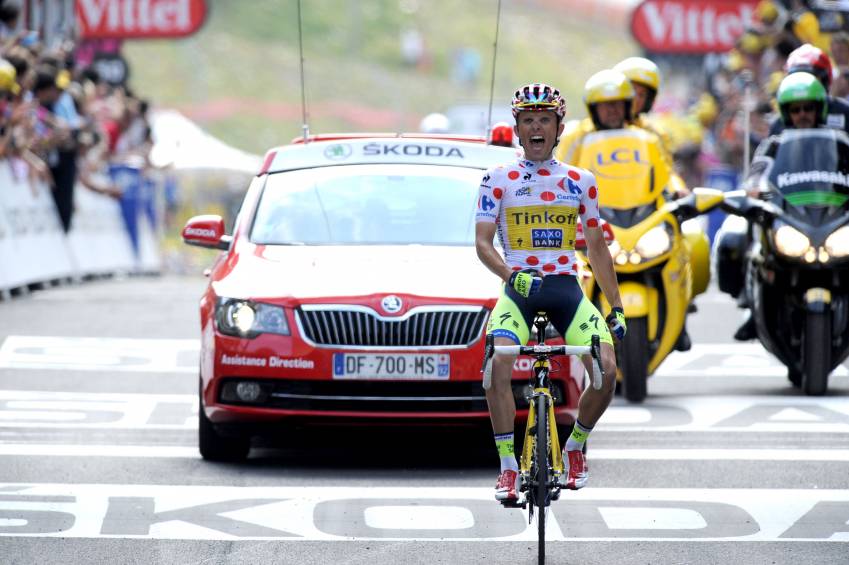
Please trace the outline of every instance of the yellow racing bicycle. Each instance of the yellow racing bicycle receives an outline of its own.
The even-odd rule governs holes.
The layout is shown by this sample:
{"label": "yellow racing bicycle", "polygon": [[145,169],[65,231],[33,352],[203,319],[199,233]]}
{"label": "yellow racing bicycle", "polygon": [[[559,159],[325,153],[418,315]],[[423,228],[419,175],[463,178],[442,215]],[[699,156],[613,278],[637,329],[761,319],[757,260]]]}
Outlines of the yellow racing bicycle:
{"label": "yellow racing bicycle", "polygon": [[544,337],[549,322],[545,312],[538,312],[534,320],[537,343],[533,345],[495,346],[491,335],[486,337],[483,386],[487,390],[491,384],[492,359],[494,355],[528,355],[534,358],[530,390],[527,398],[529,409],[522,451],[519,463],[520,497],[515,503],[503,503],[506,507],[528,509],[528,519],[530,525],[536,515],[538,538],[538,563],[542,565],[545,561],[545,533],[547,508],[553,500],[559,499],[561,487],[565,483],[563,459],[555,420],[554,401],[549,388],[549,375],[551,371],[551,357],[558,355],[591,355],[593,360],[592,387],[600,390],[603,380],[599,336],[593,335],[591,346],[545,345]]}

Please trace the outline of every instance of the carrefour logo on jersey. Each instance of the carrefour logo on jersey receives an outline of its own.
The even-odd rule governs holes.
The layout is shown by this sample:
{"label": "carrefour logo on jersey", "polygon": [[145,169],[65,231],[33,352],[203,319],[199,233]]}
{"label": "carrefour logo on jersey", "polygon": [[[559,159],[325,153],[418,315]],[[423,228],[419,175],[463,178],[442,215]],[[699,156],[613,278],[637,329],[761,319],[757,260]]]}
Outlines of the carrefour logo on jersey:
{"label": "carrefour logo on jersey", "polygon": [[487,195],[482,195],[480,199],[479,206],[480,210],[487,211],[491,210],[495,208],[495,204]]}

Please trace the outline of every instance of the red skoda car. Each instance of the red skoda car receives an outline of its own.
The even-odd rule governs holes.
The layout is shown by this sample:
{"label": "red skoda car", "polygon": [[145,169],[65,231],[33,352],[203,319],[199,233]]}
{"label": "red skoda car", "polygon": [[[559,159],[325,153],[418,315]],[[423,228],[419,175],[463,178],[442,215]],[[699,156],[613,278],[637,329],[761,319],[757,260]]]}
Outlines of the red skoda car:
{"label": "red skoda car", "polygon": [[[226,234],[222,217],[201,215],[190,220],[181,234],[187,243],[223,250],[210,271],[210,282],[200,302],[201,328],[199,447],[204,459],[232,460],[246,457],[253,436],[271,434],[282,426],[365,423],[490,426],[480,372],[486,320],[497,298],[499,281],[477,259],[474,247],[474,221],[478,188],[484,168],[514,160],[516,149],[487,145],[482,138],[441,136],[336,136],[315,136],[268,152],[262,169],[249,186],[231,236]],[[563,359],[561,369],[552,374],[559,423],[571,424],[583,380],[581,364]],[[528,383],[530,359],[518,359],[513,384],[521,419],[526,417],[525,389]]]}

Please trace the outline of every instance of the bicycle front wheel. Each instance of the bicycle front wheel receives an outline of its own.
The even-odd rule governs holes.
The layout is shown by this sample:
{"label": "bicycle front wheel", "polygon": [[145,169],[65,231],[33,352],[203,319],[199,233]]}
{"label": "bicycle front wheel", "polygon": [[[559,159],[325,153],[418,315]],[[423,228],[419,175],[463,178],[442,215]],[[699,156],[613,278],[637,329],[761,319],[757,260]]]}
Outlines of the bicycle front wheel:
{"label": "bicycle front wheel", "polygon": [[545,561],[545,541],[546,511],[549,500],[549,480],[550,476],[549,465],[549,444],[550,438],[548,426],[548,417],[547,396],[539,395],[536,401],[536,442],[535,446],[536,464],[535,504],[537,508],[538,542],[538,564],[543,565]]}

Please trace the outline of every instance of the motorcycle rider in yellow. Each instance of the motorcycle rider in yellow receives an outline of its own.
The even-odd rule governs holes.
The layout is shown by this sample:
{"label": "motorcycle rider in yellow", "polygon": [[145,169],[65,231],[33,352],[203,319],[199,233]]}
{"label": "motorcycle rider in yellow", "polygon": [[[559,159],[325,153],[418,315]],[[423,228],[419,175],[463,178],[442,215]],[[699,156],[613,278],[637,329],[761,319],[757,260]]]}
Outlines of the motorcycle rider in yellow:
{"label": "motorcycle rider in yellow", "polygon": [[[659,70],[655,64],[646,58],[632,57],[622,61],[610,70],[605,70],[595,74],[586,83],[584,100],[591,116],[580,121],[574,120],[567,123],[555,154],[559,160],[576,165],[580,160],[579,154],[583,139],[587,134],[604,129],[624,129],[631,126],[645,130],[657,136],[660,144],[662,160],[670,170],[670,179],[666,189],[677,196],[685,196],[690,192],[680,175],[674,172],[667,136],[652,124],[646,117],[654,102],[661,80]],[[611,116],[607,107],[619,105],[619,101],[625,101],[626,105],[624,116],[619,109]]]}
{"label": "motorcycle rider in yellow", "polygon": [[[551,323],[570,345],[589,345],[594,334],[600,337],[604,382],[600,391],[588,386],[581,395],[576,422],[564,448],[565,488],[578,489],[583,487],[589,477],[582,449],[591,430],[613,398],[616,363],[611,332],[620,340],[625,337],[626,325],[613,262],[604,239],[598,213],[598,190],[593,174],[584,169],[567,165],[552,158],[552,152],[563,129],[564,101],[558,90],[542,83],[533,83],[516,90],[511,108],[516,122],[514,130],[524,150],[524,156],[513,162],[488,170],[483,177],[479,191],[476,215],[476,252],[482,263],[505,283],[487,326],[487,334],[493,336],[495,345],[527,344],[533,319],[537,312],[545,310]],[[493,361],[491,386],[486,392],[495,439],[501,462],[501,471],[496,486],[496,499],[505,503],[518,499],[518,468],[513,445],[516,408],[511,382],[515,357],[498,356]],[[577,279],[579,271],[575,253],[575,234],[578,216],[582,222],[589,260],[598,276],[599,284],[612,308],[606,319],[584,295]],[[504,252],[503,257],[492,243],[497,233]],[[590,357],[585,355],[584,365],[592,372]]]}
{"label": "motorcycle rider in yellow", "polygon": [[563,162],[575,165],[582,161],[581,155],[584,139],[590,133],[602,130],[624,129],[637,127],[631,125],[633,105],[635,93],[631,83],[623,73],[608,69],[595,74],[586,82],[584,92],[584,101],[590,116],[579,121],[574,120],[566,124],[559,144],[555,151],[556,158]]}
{"label": "motorcycle rider in yellow", "polygon": [[[680,182],[676,190],[681,196],[689,193],[681,179],[674,174],[671,160],[659,136],[651,130],[633,124],[634,101],[636,96],[634,84],[623,72],[608,68],[593,75],[585,82],[584,101],[590,116],[577,124],[573,123],[569,131],[570,135],[564,135],[556,151],[557,159],[577,166],[592,167],[592,159],[598,156],[585,154],[590,148],[585,142],[590,134],[607,130],[624,130],[627,135],[637,135],[646,139],[646,145],[650,148],[651,154],[646,156],[649,163],[656,163],[658,167],[664,167],[664,171],[658,171],[657,178],[670,179],[677,177]],[[685,351],[691,349],[691,341],[685,326],[676,344],[676,350]],[[674,184],[669,179],[664,190],[670,192],[670,185]],[[627,199],[627,195],[617,193],[618,200]],[[647,98],[654,99],[649,91]]]}
{"label": "motorcycle rider in yellow", "polygon": [[642,57],[628,57],[612,68],[622,73],[630,80],[634,90],[634,99],[632,109],[632,124],[655,134],[660,140],[664,159],[672,172],[667,186],[667,190],[678,197],[687,195],[691,192],[681,177],[675,172],[670,149],[671,144],[668,135],[649,119],[648,114],[651,110],[660,87],[661,81],[660,71],[656,64],[650,60]]}

